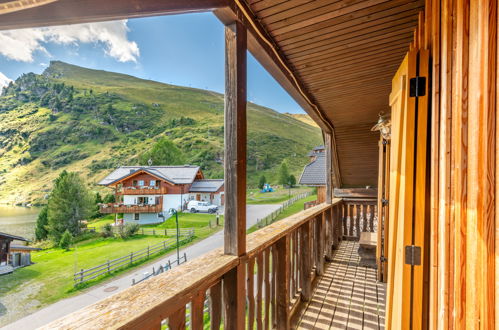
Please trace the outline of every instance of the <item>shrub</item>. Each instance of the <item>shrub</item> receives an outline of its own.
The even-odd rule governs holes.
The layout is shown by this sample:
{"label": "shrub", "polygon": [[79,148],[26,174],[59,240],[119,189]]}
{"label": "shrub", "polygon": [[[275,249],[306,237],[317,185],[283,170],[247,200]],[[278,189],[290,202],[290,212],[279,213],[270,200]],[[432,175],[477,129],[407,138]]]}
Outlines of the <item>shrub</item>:
{"label": "shrub", "polygon": [[128,224],[125,226],[125,230],[127,237],[128,237],[132,236],[138,233],[140,229],[140,225],[136,223],[130,223],[132,224]]}
{"label": "shrub", "polygon": [[106,238],[108,237],[112,237],[113,235],[113,228],[111,224],[109,223],[103,226],[101,235]]}
{"label": "shrub", "polygon": [[66,230],[63,234],[61,238],[59,243],[59,247],[64,249],[68,251],[69,250],[72,243],[72,240],[73,238],[69,230]]}

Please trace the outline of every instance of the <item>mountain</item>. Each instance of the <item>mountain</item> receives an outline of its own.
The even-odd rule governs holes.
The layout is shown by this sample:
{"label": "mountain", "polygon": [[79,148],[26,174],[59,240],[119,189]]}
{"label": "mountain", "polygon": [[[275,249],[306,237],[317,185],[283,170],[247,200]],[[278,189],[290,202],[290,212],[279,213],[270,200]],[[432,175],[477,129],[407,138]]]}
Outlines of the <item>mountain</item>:
{"label": "mountain", "polygon": [[[116,166],[137,164],[140,155],[151,148],[159,138],[167,136],[182,152],[188,163],[200,165],[207,177],[218,178],[223,176],[223,95],[215,92],[160,83],[117,73],[88,69],[53,60],[42,75],[31,73],[24,74],[4,88],[0,97],[0,196],[0,203],[43,203],[43,199],[51,189],[52,182],[63,169],[79,171],[94,189],[108,191],[94,184]],[[322,143],[320,130],[299,120],[264,107],[248,102],[248,185],[255,185],[262,172],[272,182],[276,176],[277,168],[283,159],[287,160],[292,173],[298,176],[307,159],[306,154],[314,146]]]}
{"label": "mountain", "polygon": [[307,124],[318,128],[319,127],[312,119],[308,114],[300,114],[284,113],[287,115],[298,120],[303,122]]}

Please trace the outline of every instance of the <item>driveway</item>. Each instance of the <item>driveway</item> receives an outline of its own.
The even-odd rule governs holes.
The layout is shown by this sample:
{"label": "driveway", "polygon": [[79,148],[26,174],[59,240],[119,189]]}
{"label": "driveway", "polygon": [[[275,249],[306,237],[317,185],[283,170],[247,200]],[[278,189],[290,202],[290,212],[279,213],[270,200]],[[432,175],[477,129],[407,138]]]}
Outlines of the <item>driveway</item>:
{"label": "driveway", "polygon": [[[23,329],[33,329],[44,325],[52,321],[96,302],[125,289],[131,286],[132,279],[140,279],[145,272],[151,272],[153,266],[157,269],[162,263],[163,265],[170,259],[174,259],[175,251],[174,251],[154,262],[138,268],[117,278],[82,293],[76,296],[64,299],[46,307],[34,313],[5,326],[3,329],[10,329],[14,330]],[[213,249],[223,246],[223,240],[224,234],[222,230],[213,235],[188,247],[180,250],[181,254],[186,253],[189,261]],[[247,228],[251,227],[260,219],[268,215],[278,209],[282,205],[278,204],[270,205],[247,205]]]}

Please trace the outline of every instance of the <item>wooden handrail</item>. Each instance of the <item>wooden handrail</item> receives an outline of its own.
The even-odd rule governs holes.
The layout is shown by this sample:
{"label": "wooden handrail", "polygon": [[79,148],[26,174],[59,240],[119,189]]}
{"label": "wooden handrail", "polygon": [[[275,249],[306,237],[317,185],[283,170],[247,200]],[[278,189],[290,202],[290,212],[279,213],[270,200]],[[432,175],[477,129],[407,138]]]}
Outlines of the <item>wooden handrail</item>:
{"label": "wooden handrail", "polygon": [[334,205],[341,203],[341,199],[334,199],[331,205],[324,203],[318,205],[276,222],[257,231],[247,236],[247,254],[249,258],[259,253],[275,243],[281,238],[293,231],[311,219],[322,213]]}
{"label": "wooden handrail", "polygon": [[[223,293],[234,280],[234,270],[242,268],[248,282],[248,290],[241,288],[236,294],[245,296],[248,302],[248,320],[285,329],[289,329],[293,316],[298,312],[300,303],[309,299],[314,276],[322,276],[325,262],[329,258],[331,250],[341,233],[340,211],[343,206],[342,199],[334,199],[332,204],[321,204],[279,221],[247,236],[247,254],[240,257],[223,254],[223,249],[217,249],[180,266],[161,274],[47,325],[42,329],[74,329],[117,328],[121,329],[142,328],[160,328],[166,318],[170,327],[183,327],[186,323],[186,312],[190,313],[190,320],[199,326],[205,312],[201,307],[206,296],[210,299],[210,321],[216,329],[222,318],[222,305],[227,313],[232,308],[230,290]],[[185,308],[190,302],[193,307]]]}
{"label": "wooden handrail", "polygon": [[41,329],[118,329],[159,328],[161,321],[176,311],[179,307],[190,302],[196,293],[209,288],[218,282],[223,275],[238,265],[240,259],[236,256],[224,255],[222,249],[217,249],[182,265],[100,301],[42,327]]}

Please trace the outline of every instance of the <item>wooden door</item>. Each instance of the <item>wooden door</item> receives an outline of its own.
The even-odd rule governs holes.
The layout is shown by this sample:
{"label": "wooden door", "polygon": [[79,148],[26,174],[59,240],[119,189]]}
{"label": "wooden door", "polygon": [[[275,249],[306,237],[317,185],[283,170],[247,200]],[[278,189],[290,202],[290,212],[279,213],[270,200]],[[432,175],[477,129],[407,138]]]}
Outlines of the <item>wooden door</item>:
{"label": "wooden door", "polygon": [[390,98],[392,124],[389,189],[389,215],[387,221],[390,229],[388,235],[388,276],[386,329],[426,329],[427,316],[428,264],[428,240],[429,198],[429,174],[428,161],[429,157],[428,104],[428,52],[424,50],[412,50],[407,54],[392,81],[392,91]]}

